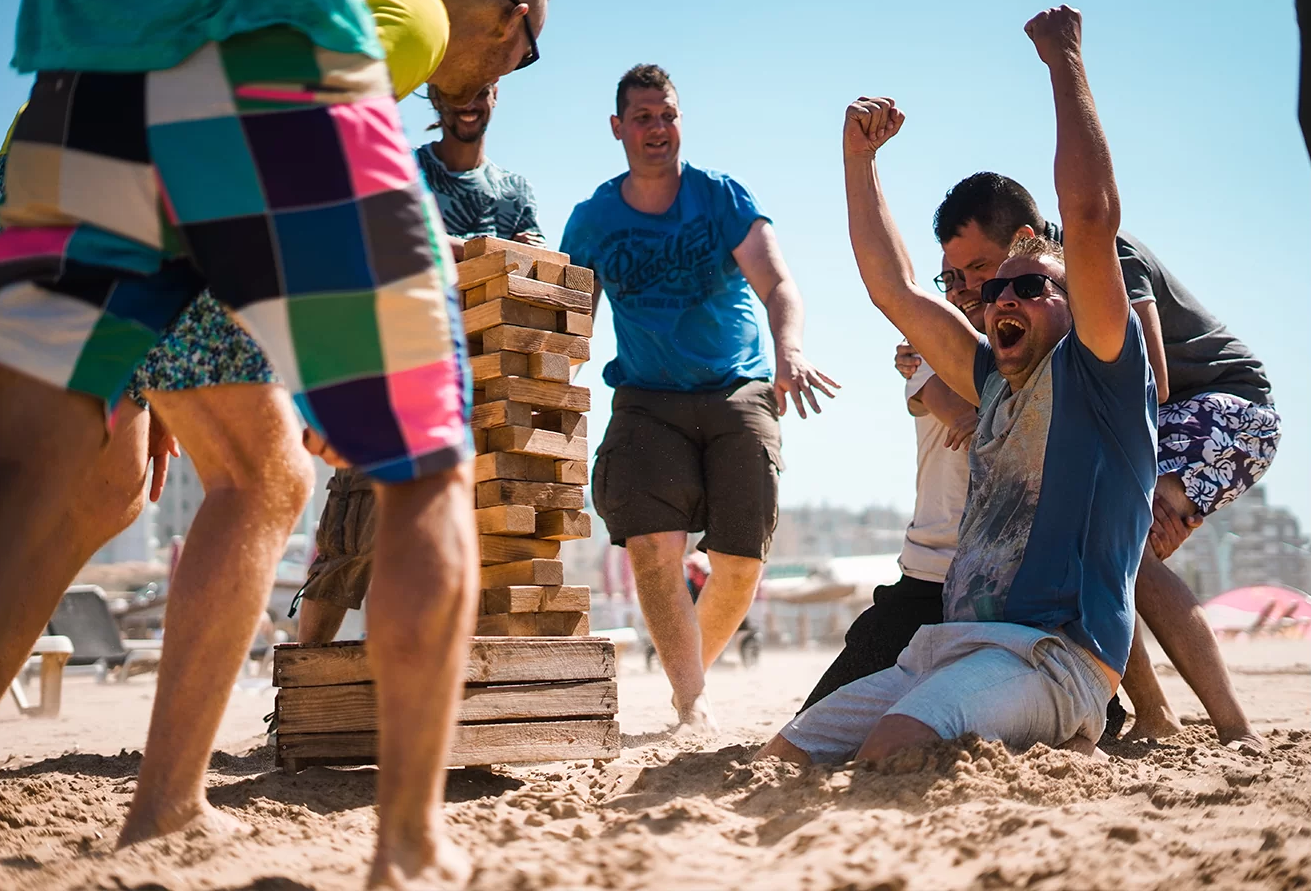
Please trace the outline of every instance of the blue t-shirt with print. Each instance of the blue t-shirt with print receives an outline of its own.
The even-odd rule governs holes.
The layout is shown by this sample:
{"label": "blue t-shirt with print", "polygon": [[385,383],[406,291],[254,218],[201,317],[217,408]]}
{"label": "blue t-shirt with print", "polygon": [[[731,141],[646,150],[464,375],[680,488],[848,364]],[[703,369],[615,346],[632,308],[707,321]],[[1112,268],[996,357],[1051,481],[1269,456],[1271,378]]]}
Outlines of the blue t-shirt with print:
{"label": "blue t-shirt with print", "polygon": [[1114,363],[1101,362],[1070,330],[1015,394],[997,370],[992,348],[981,341],[975,360],[975,383],[980,399],[979,424],[970,448],[970,484],[956,552],[944,583],[944,616],[947,621],[997,621],[1063,631],[1118,673],[1124,673],[1134,626],[1133,586],[1152,517],[1151,504],[1156,477],[1157,390],[1137,315],[1130,311],[1122,353]]}
{"label": "blue t-shirt with print", "polygon": [[722,389],[738,379],[770,379],[772,372],[754,310],[754,298],[732,255],[757,219],[766,219],[749,190],[724,173],[696,168],[684,162],[677,199],[663,215],[638,212],[624,201],[620,189],[626,173],[602,184],[590,198],[576,206],[566,226],[560,249],[576,264],[593,268],[612,306],[618,354],[604,369],[603,378],[609,386],[689,392]]}

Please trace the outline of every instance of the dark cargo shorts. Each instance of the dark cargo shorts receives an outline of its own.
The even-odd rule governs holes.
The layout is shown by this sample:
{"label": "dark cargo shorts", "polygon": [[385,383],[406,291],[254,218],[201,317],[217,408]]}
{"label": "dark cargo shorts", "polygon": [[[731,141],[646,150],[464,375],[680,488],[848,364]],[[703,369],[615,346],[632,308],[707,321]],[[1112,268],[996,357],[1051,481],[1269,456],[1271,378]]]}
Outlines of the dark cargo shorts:
{"label": "dark cargo shorts", "polygon": [[593,500],[614,544],[622,545],[632,536],[670,531],[705,532],[700,549],[763,560],[767,555],[778,517],[778,472],[783,469],[778,411],[770,382],[744,379],[723,390],[695,393],[618,388],[614,395],[612,417],[596,458],[593,476]]}
{"label": "dark cargo shorts", "polygon": [[329,603],[349,609],[360,609],[371,579],[376,521],[376,501],[371,482],[360,472],[353,470],[337,470],[328,485],[328,495],[316,535],[316,557],[308,572],[309,579],[302,594],[304,599]]}

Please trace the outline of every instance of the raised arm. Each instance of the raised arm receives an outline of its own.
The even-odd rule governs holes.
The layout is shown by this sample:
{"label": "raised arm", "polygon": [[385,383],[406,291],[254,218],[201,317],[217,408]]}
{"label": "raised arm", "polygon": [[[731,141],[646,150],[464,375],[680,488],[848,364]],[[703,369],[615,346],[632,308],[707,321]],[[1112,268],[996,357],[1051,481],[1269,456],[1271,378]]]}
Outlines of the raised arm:
{"label": "raised arm", "polygon": [[1081,13],[1065,5],[1038,14],[1024,27],[1050,71],[1057,123],[1055,184],[1064,234],[1064,250],[1070,308],[1076,333],[1082,343],[1104,363],[1117,360],[1123,347],[1130,309],[1115,242],[1120,222],[1120,205],[1108,146],[1099,122],[1081,56]]}
{"label": "raised arm", "polygon": [[912,265],[882,192],[875,164],[875,153],[900,129],[905,117],[890,98],[861,98],[847,107],[843,143],[850,236],[860,274],[873,303],[912,342],[942,380],[958,394],[977,406],[978,396],[974,381],[974,362],[980,338],[964,316],[946,300],[935,297],[916,286]]}

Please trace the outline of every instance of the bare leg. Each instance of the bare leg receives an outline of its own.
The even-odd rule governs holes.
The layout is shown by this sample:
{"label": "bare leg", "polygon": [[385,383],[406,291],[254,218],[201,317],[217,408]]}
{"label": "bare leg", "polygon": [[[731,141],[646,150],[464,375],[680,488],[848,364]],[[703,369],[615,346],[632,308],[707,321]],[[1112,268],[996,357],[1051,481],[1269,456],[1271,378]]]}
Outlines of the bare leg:
{"label": "bare leg", "polygon": [[337,604],[316,600],[302,599],[300,606],[300,616],[298,626],[298,643],[323,644],[334,640],[341,627],[348,609]]}
{"label": "bare leg", "polygon": [[768,757],[776,757],[783,761],[797,764],[803,766],[809,766],[812,762],[808,754],[788,741],[781,734],[775,736],[752,757],[753,761],[761,760]]}
{"label": "bare leg", "polygon": [[405,484],[377,487],[378,530],[368,625],[368,654],[376,685],[379,713],[378,843],[368,887],[405,889],[407,878],[463,888],[472,872],[465,856],[441,837],[446,763],[462,689],[479,588],[479,558],[473,511],[472,470],[468,463],[448,472]]}
{"label": "bare leg", "polygon": [[1182,731],[1182,726],[1170,707],[1153,667],[1143,639],[1143,624],[1140,618],[1136,624],[1135,632],[1127,666],[1122,682],[1125,691],[1133,703],[1135,716],[1130,732],[1125,736],[1125,740],[1156,739],[1167,737]]}
{"label": "bare leg", "polygon": [[655,533],[629,538],[626,545],[636,579],[639,600],[647,628],[673,690],[673,704],[678,713],[680,725],[691,731],[712,731],[716,728],[705,691],[705,677],[702,659],[702,636],[696,607],[692,603],[683,573],[682,559],[686,545],[686,532]]}
{"label": "bare leg", "polygon": [[762,560],[708,551],[712,571],[696,603],[696,613],[701,635],[701,653],[703,669],[708,670],[723,651],[747,614],[753,600],[763,567]]}
{"label": "bare leg", "polygon": [[[85,477],[106,452],[103,416],[98,402],[86,396],[68,393],[0,366],[0,690],[7,690],[54,610],[67,583],[86,560],[83,523],[88,520],[85,501],[79,500],[79,492],[85,492]],[[74,515],[73,529],[69,529],[69,514]]]}
{"label": "bare leg", "polygon": [[904,749],[942,740],[936,731],[919,720],[903,715],[886,715],[880,719],[856,755],[856,760],[861,760],[874,762],[890,756]]}
{"label": "bare leg", "polygon": [[204,792],[204,779],[215,734],[272,587],[277,564],[296,521],[307,503],[314,480],[310,458],[300,445],[299,429],[287,391],[278,385],[239,384],[175,392],[150,391],[146,396],[193,459],[206,493],[173,577],[165,618],[166,633],[155,700],[138,787],[118,845],[124,846],[198,823],[230,824],[208,805]]}

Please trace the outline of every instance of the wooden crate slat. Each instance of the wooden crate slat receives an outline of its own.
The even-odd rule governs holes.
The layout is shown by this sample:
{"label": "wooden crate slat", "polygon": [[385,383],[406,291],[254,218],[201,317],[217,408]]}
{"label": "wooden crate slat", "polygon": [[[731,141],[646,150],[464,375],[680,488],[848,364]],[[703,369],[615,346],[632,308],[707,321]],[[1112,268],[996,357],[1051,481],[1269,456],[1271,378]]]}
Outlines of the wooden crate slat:
{"label": "wooden crate slat", "polygon": [[509,400],[514,402],[525,403],[544,409],[559,409],[580,412],[590,411],[590,390],[585,387],[579,387],[568,384],[512,377],[487,380],[486,387],[488,401]]}
{"label": "wooden crate slat", "polygon": [[[589,680],[585,681],[523,685],[471,686],[465,688],[457,720],[462,724],[476,722],[611,717],[617,712],[617,683],[612,680]],[[322,733],[376,731],[378,719],[375,687],[368,684],[291,688],[279,691],[277,701],[278,733]]]}
{"label": "wooden crate slat", "polygon": [[[465,678],[467,683],[518,683],[611,678],[615,676],[614,643],[604,638],[552,640],[527,638],[486,640],[474,637]],[[283,688],[372,682],[364,641],[344,641],[323,645],[282,644],[274,648],[274,684]]]}
{"label": "wooden crate slat", "polygon": [[590,609],[590,590],[588,586],[505,586],[481,591],[481,614],[559,612],[584,612]]}
{"label": "wooden crate slat", "polygon": [[509,325],[501,325],[483,331],[481,351],[485,353],[504,350],[530,354],[541,352],[561,353],[568,356],[574,365],[590,359],[590,342],[589,338]]}
{"label": "wooden crate slat", "polygon": [[[602,759],[616,759],[620,753],[620,732],[617,720],[587,720],[458,725],[454,734],[448,764],[454,766]],[[374,764],[377,757],[377,734],[368,732],[349,733],[278,734],[277,750],[279,762],[354,764]]]}
{"label": "wooden crate slat", "polygon": [[525,254],[535,259],[568,266],[569,260],[568,254],[518,242],[489,236],[480,236],[465,240],[464,249],[466,260],[499,251],[511,251]]}

